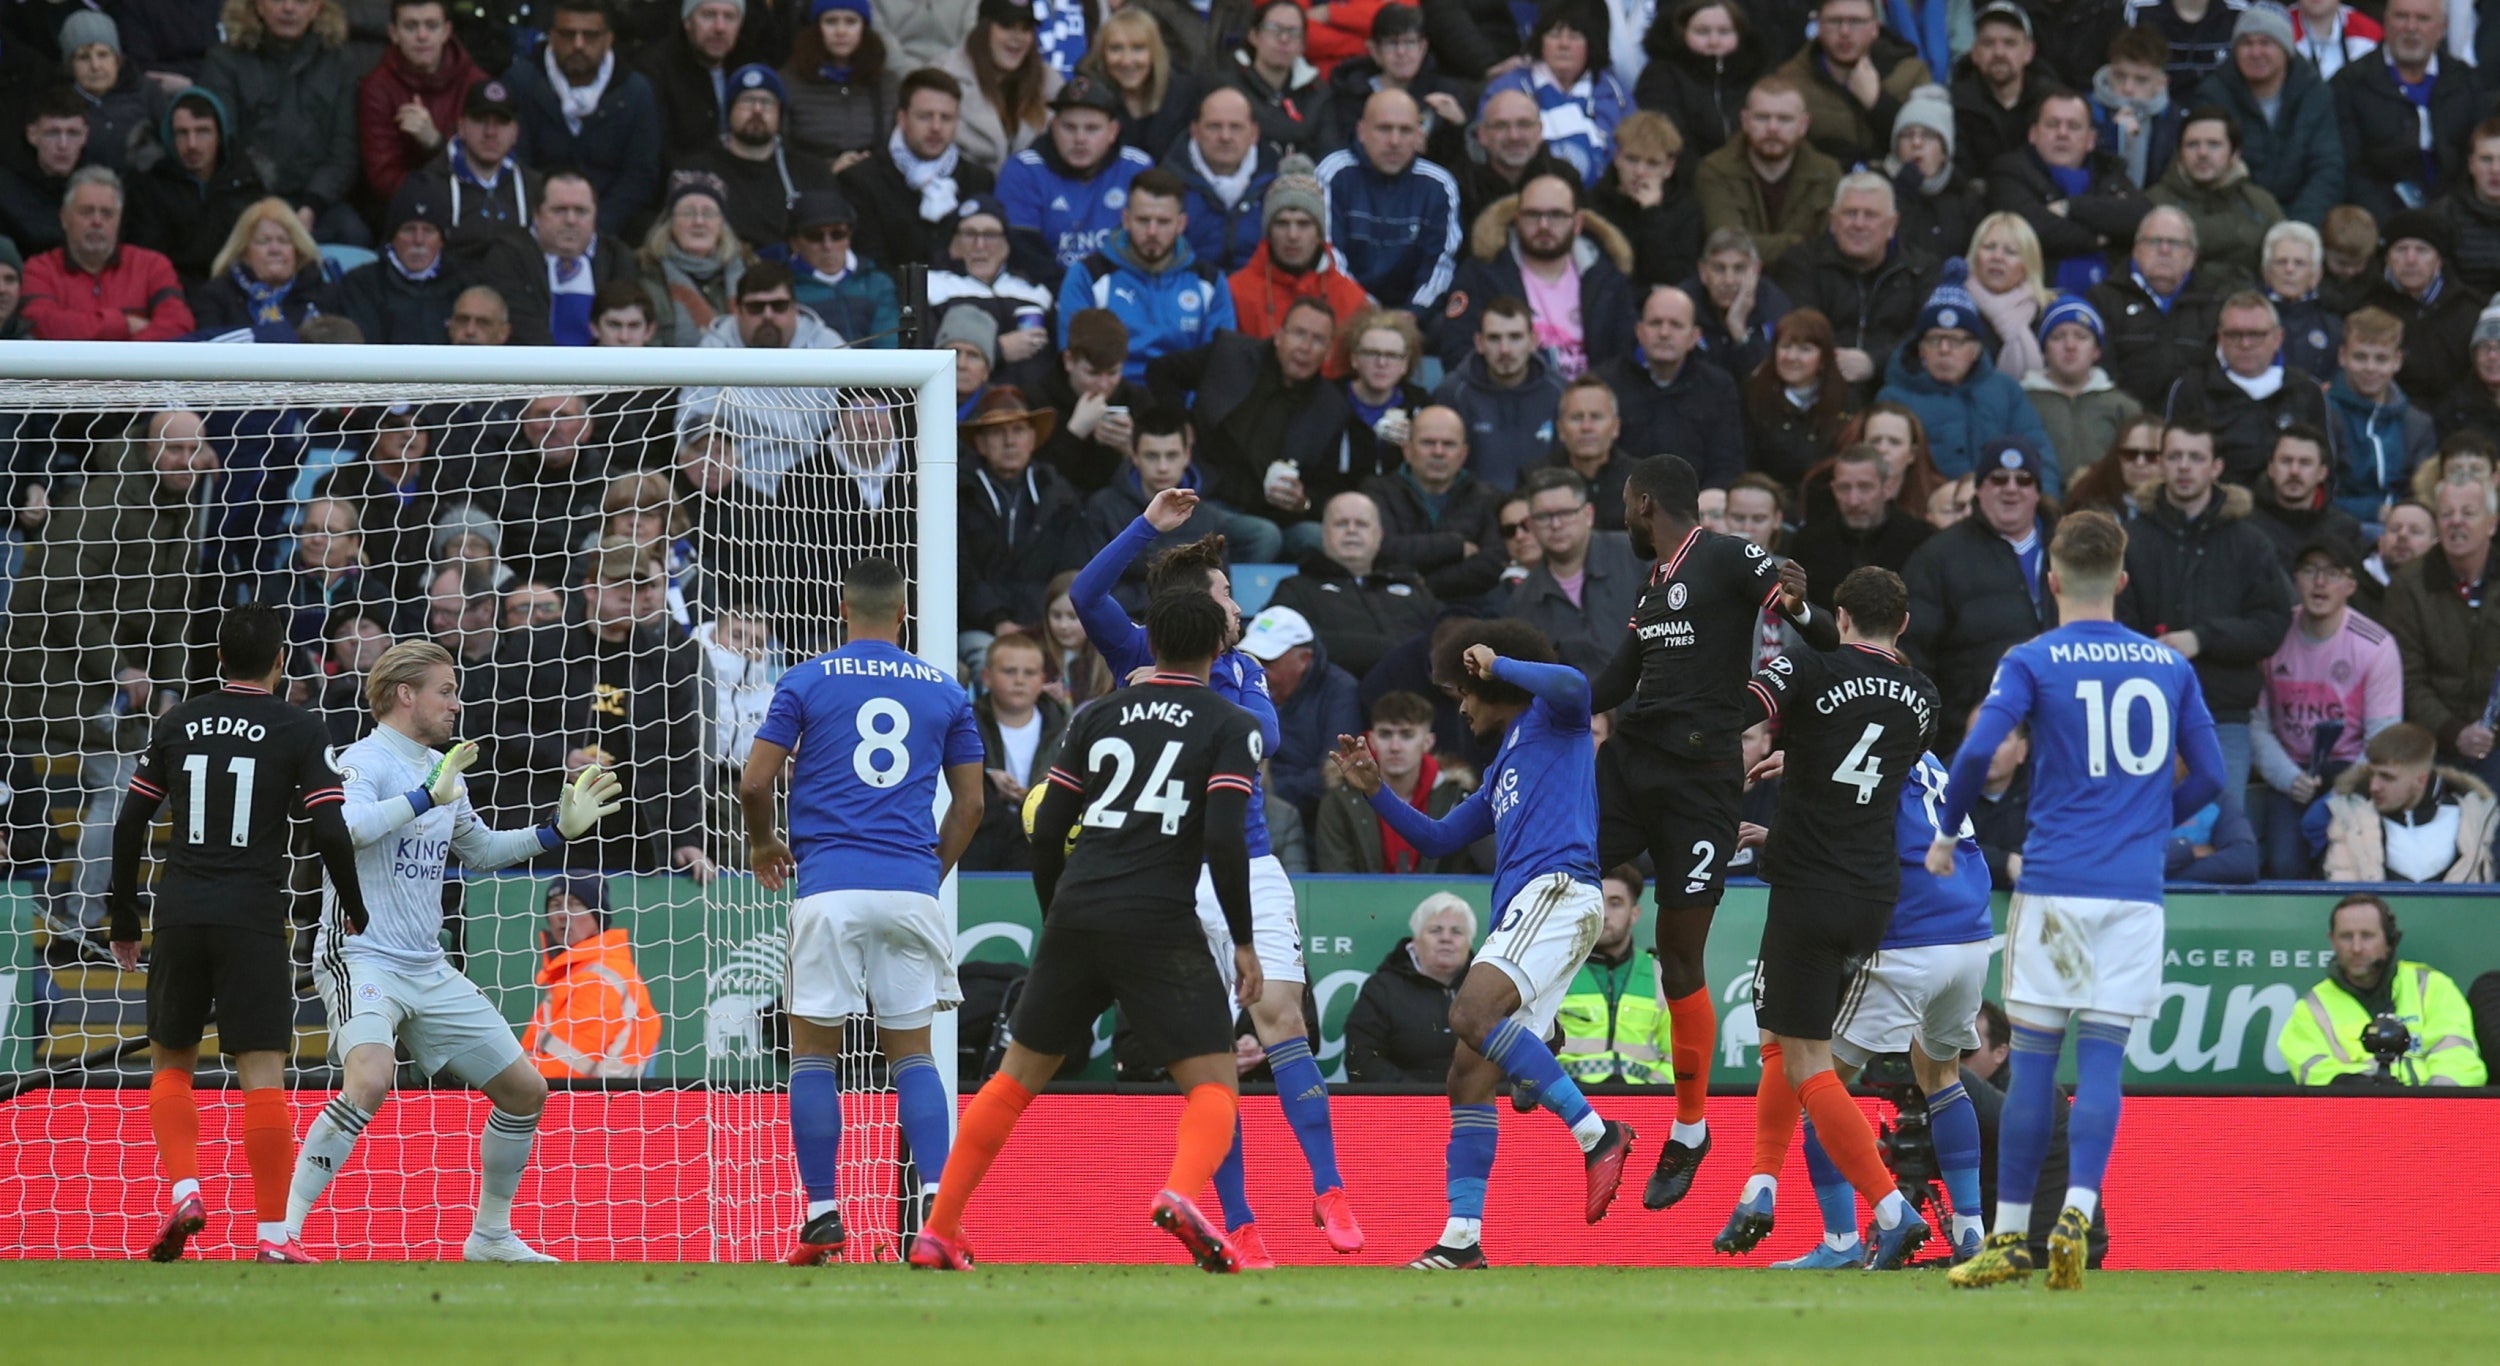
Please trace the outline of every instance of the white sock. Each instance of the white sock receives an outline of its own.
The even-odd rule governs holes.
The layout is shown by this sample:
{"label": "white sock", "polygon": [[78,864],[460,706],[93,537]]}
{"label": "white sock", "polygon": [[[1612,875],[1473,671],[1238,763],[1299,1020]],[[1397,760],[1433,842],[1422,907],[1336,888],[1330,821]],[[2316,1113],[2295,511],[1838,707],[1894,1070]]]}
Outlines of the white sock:
{"label": "white sock", "polygon": [[1994,1232],[2000,1234],[2011,1232],[2020,1234],[2028,1239],[2031,1226],[2032,1206],[2029,1202],[2017,1203],[2000,1200],[1998,1204]]}
{"label": "white sock", "polygon": [[178,1204],[185,1198],[198,1195],[201,1189],[199,1181],[194,1178],[184,1178],[173,1183],[170,1202]]}
{"label": "white sock", "polygon": [[1681,1143],[1691,1148],[1698,1148],[1708,1138],[1708,1125],[1706,1120],[1690,1124],[1679,1121],[1672,1123],[1670,1141]]}
{"label": "white sock", "polygon": [[332,1099],[317,1116],[302,1141],[289,1192],[286,1227],[299,1235],[311,1210],[334,1177],[344,1168],[359,1138],[373,1117],[342,1095]]}
{"label": "white sock", "polygon": [[1837,1251],[1846,1251],[1858,1247],[1862,1240],[1854,1230],[1844,1235],[1827,1231],[1823,1236],[1823,1245]]}
{"label": "white sock", "polygon": [[258,1240],[265,1243],[282,1243],[290,1240],[292,1236],[286,1221],[260,1221],[258,1225]]}
{"label": "white sock", "polygon": [[1777,1180],[1775,1176],[1757,1173],[1749,1177],[1740,1197],[1740,1203],[1751,1203],[1757,1195],[1768,1195],[1776,1199]]}
{"label": "white sock", "polygon": [[2065,1206],[2078,1209],[2088,1224],[2097,1212],[2098,1198],[2097,1191],[2071,1186],[2066,1193]]}
{"label": "white sock", "polygon": [[540,1115],[511,1115],[493,1106],[480,1136],[481,1194],[473,1231],[491,1236],[510,1234],[510,1210],[533,1146]]}
{"label": "white sock", "polygon": [[823,1200],[810,1200],[807,1205],[806,1217],[810,1222],[837,1208],[840,1202],[834,1198]]}
{"label": "white sock", "polygon": [[1592,1151],[1603,1137],[1605,1130],[1605,1121],[1592,1110],[1570,1129],[1583,1153]]}
{"label": "white sock", "polygon": [[1976,1215],[1965,1215],[1956,1213],[1951,1219],[1952,1239],[1958,1244],[1970,1232],[1981,1232],[1984,1236],[1984,1224]]}
{"label": "white sock", "polygon": [[1439,1241],[1440,1245],[1452,1248],[1469,1248],[1477,1246],[1480,1241],[1481,1220],[1455,1217],[1449,1217]]}
{"label": "white sock", "polygon": [[1874,1206],[1874,1216],[1879,1229],[1890,1230],[1898,1226],[1910,1211],[1906,1201],[1897,1189],[1889,1192]]}

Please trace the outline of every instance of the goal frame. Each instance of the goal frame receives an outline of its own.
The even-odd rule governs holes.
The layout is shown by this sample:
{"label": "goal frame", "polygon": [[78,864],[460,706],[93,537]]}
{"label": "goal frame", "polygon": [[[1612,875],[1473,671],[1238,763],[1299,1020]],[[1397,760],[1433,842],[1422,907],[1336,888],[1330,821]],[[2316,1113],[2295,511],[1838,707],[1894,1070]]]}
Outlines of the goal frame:
{"label": "goal frame", "polygon": [[[0,380],[188,384],[475,385],[541,389],[566,385],[601,388],[804,388],[879,387],[911,390],[915,415],[915,496],[920,537],[909,573],[918,590],[918,657],[953,677],[960,667],[956,652],[958,587],[955,532],[959,464],[955,355],[945,350],[513,347],[0,341]],[[932,1019],[932,1051],[949,1098],[950,1121],[959,1090],[955,1012],[941,1010]],[[940,903],[951,935],[959,928],[955,877],[940,887]],[[941,783],[936,808],[943,813],[950,796]]]}

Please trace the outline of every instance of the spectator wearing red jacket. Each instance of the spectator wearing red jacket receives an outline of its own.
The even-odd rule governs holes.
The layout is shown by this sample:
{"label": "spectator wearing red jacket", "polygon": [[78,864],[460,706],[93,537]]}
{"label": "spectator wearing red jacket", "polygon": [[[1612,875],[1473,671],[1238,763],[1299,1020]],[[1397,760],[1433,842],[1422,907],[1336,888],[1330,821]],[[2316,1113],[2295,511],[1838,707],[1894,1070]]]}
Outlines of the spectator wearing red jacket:
{"label": "spectator wearing red jacket", "polygon": [[124,198],[120,177],[104,167],[85,167],[71,175],[62,214],[65,245],[34,257],[24,271],[22,313],[37,340],[171,340],[194,330],[195,321],[171,262],[160,253],[120,243]]}
{"label": "spectator wearing red jacket", "polygon": [[[1308,158],[1296,154],[1285,157],[1261,204],[1263,240],[1246,265],[1229,277],[1238,332],[1253,339],[1265,339],[1276,334],[1297,298],[1317,298],[1332,311],[1342,338],[1349,323],[1374,305],[1364,288],[1336,265],[1325,239],[1326,214],[1323,189]],[[1342,378],[1348,371],[1344,346],[1333,347],[1323,372],[1331,378]]]}
{"label": "spectator wearing red jacket", "polygon": [[464,97],[471,86],[487,79],[452,32],[444,0],[392,0],[389,28],[390,45],[376,65],[361,79],[358,92],[357,125],[359,154],[366,185],[377,201],[388,201],[406,178],[432,161],[456,128]]}

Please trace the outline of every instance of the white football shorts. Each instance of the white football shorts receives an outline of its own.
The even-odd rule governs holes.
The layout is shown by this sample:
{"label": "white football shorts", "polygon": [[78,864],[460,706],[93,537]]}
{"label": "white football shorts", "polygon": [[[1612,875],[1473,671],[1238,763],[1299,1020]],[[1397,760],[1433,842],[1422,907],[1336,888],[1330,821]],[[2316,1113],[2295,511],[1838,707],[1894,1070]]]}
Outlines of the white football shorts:
{"label": "white football shorts", "polygon": [[[1307,977],[1294,888],[1280,860],[1272,854],[1249,859],[1254,948],[1266,981],[1303,985]],[[1196,890],[1197,911],[1228,994],[1235,984],[1231,940],[1210,873],[1202,867]]]}
{"label": "white football shorts", "polygon": [[1979,1043],[1974,1020],[1984,993],[1990,955],[1989,940],[1970,943],[1882,949],[1868,959],[1845,998],[1834,1028],[1833,1052],[1843,1063],[1861,1067],[1873,1056],[1908,1051],[1914,1038],[1931,1061],[1952,1061]]}
{"label": "white football shorts", "polygon": [[1523,1000],[1515,1016],[1540,1039],[1549,1033],[1561,1003],[1602,929],[1604,905],[1601,889],[1558,872],[1539,877],[1523,887],[1499,913],[1474,962],[1491,964],[1513,981]]}
{"label": "white football shorts", "polygon": [[827,1027],[874,1010],[876,1024],[892,1030],[928,1026],[937,1010],[953,1009],[962,999],[952,955],[952,938],[937,897],[910,891],[853,889],[821,892],[798,899],[792,906],[788,931],[785,998],[790,1015]]}
{"label": "white football shorts", "polygon": [[510,1025],[475,984],[444,962],[415,972],[367,959],[345,959],[343,977],[328,963],[316,963],[316,979],[330,1023],[332,1053],[342,1063],[358,1045],[404,1043],[419,1070],[430,1077],[447,1069],[470,1087],[479,1087],[525,1057]]}
{"label": "white football shorts", "polygon": [[2018,893],[2013,895],[2006,930],[2005,998],[2007,1003],[2148,1019],[2160,1007],[2166,912],[2160,903]]}

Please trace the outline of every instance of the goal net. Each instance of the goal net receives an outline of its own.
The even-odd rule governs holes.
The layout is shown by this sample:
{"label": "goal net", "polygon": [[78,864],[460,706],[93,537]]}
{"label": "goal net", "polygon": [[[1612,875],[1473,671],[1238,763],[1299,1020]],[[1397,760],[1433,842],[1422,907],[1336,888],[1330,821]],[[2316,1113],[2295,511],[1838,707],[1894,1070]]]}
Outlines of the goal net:
{"label": "goal net", "polygon": [[[838,642],[837,586],[863,556],[895,560],[913,585],[909,650],[956,671],[954,370],[949,352],[0,344],[0,431],[12,508],[0,554],[0,734],[6,738],[5,854],[0,856],[0,1256],[131,1256],[153,1236],[167,1198],[146,1116],[145,977],[114,966],[104,932],[112,824],[155,717],[216,683],[215,624],[222,607],[266,601],[289,615],[285,695],[317,714],[341,749],[373,730],[362,676],[394,641],[435,640],[460,661],[460,734],[483,748],[467,782],[480,813],[498,829],[545,823],[566,774],[594,760],[624,775],[627,809],[537,864],[445,880],[445,947],[556,1080],[514,1227],[560,1259],[754,1260],[784,1253],[804,1208],[787,1137],[783,939],[789,895],[763,892],[749,873],[733,785],[781,671]],[[477,1140],[487,1103],[451,1078],[420,1077],[404,1052],[396,1087],[305,1229],[315,1252],[351,1258],[456,1258],[477,1196]],[[913,1188],[872,1028],[847,1030],[842,1188],[852,1258],[895,1258]],[[298,983],[289,1084],[298,1137],[339,1081],[309,963],[322,878],[298,829],[286,913]],[[203,1255],[251,1253],[250,1183],[240,1153],[241,1111],[211,1034],[201,1047],[202,1179],[212,1216]],[[952,1091],[953,1021],[941,1013],[936,1050]],[[158,821],[142,886],[151,886],[169,831]]]}

